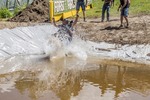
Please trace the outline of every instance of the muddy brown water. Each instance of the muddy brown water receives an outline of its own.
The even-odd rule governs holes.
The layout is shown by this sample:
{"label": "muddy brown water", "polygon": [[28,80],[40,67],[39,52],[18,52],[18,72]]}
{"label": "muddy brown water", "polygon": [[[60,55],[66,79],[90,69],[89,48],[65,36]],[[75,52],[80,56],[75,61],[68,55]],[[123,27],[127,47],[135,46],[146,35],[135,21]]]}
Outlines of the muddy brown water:
{"label": "muddy brown water", "polygon": [[2,74],[0,76],[0,100],[150,100],[150,67],[149,65],[134,63],[115,60],[89,59],[88,61],[83,61],[75,59],[67,58],[66,59],[62,58],[62,59],[52,61],[46,60],[41,60],[36,63],[32,62],[29,66],[35,66],[39,65],[39,67],[28,70],[19,70]]}

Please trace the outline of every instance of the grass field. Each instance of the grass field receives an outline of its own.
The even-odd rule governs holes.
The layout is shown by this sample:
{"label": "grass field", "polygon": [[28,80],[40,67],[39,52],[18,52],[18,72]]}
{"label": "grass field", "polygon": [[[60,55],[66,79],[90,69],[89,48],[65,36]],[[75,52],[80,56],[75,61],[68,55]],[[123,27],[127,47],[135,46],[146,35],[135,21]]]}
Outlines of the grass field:
{"label": "grass field", "polygon": [[[146,14],[150,14],[150,0],[131,0],[131,6],[130,4],[129,14],[132,15]],[[88,9],[86,13],[87,17],[100,17],[101,15],[102,10],[103,2],[102,0],[93,0],[93,9],[89,10]],[[119,5],[119,1],[121,0],[115,0],[114,7],[113,5],[110,9],[110,12],[111,16],[116,16],[120,14],[121,13],[117,11]]]}
{"label": "grass field", "polygon": [[[132,15],[149,14],[150,14],[150,0],[131,0],[131,4],[130,6],[129,13],[130,17]],[[86,11],[86,16],[89,18],[99,18],[101,16],[102,8],[104,2],[101,0],[93,0],[93,8],[89,10]],[[121,0],[115,0],[114,7],[113,5],[110,9],[110,16],[119,16],[120,14],[121,13],[117,11],[118,5],[119,7],[119,1]],[[0,10],[0,19],[1,21],[3,17],[3,19],[7,18],[6,19],[10,17],[15,15],[16,14],[11,14],[11,12],[1,9]],[[82,13],[79,14],[82,16]],[[17,9],[16,10],[17,12]]]}

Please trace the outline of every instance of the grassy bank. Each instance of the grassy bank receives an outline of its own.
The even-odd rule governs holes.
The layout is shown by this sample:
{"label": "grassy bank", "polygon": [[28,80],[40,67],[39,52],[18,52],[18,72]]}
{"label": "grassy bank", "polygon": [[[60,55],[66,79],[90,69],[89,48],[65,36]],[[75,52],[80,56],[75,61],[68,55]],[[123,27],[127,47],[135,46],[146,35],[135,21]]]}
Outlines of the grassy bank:
{"label": "grassy bank", "polygon": [[[146,14],[150,14],[150,7],[149,9],[150,5],[150,0],[131,0],[131,6],[130,4],[129,14],[132,15]],[[101,15],[102,10],[103,2],[102,0],[93,0],[93,9],[89,10],[87,10],[86,15],[87,13],[87,17],[100,17]],[[119,1],[121,0],[115,0],[114,7],[113,5],[110,9],[110,12],[111,16],[117,16],[121,13],[117,11],[118,5],[119,7]]]}

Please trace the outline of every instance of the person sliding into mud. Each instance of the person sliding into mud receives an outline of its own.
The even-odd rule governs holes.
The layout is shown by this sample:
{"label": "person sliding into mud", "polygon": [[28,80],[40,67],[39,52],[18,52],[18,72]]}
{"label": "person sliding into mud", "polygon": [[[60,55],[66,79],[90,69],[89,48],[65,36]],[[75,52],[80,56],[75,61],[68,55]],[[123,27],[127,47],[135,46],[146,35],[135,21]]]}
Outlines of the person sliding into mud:
{"label": "person sliding into mud", "polygon": [[126,22],[126,26],[124,27],[128,28],[129,26],[128,17],[128,13],[130,4],[130,0],[120,0],[120,4],[118,8],[118,12],[120,8],[121,14],[120,15],[120,19],[121,25],[118,27],[121,28],[123,27],[123,18],[125,18]]}
{"label": "person sliding into mud", "polygon": [[102,17],[101,22],[103,22],[105,17],[105,11],[107,11],[107,21],[109,21],[109,17],[110,13],[109,15],[110,6],[112,5],[113,1],[114,0],[101,0],[105,2],[104,3],[102,9]]}
{"label": "person sliding into mud", "polygon": [[[66,19],[64,19],[62,20],[62,24],[60,25],[56,25],[55,19],[53,17],[53,22],[54,26],[59,28],[58,32],[54,34],[54,36],[59,38],[62,37],[63,38],[67,38],[70,42],[72,40],[73,32],[73,28],[76,24],[78,20],[79,15],[76,15],[75,21],[70,21]],[[65,36],[66,36],[67,37],[65,37]],[[60,39],[60,40],[61,40],[62,39]]]}
{"label": "person sliding into mud", "polygon": [[[87,0],[86,1],[84,4],[84,0],[77,0],[76,5],[76,13],[78,16],[78,13],[81,6],[82,9],[84,22],[86,22],[85,15],[85,9],[87,6],[87,2],[88,4]],[[73,0],[73,4],[75,4],[75,0]]]}

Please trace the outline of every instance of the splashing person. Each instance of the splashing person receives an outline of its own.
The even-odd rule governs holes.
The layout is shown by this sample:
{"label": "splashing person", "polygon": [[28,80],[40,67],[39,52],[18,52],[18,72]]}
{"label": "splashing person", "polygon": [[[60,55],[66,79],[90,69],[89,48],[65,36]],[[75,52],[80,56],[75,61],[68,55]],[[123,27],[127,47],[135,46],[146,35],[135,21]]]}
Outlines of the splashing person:
{"label": "splashing person", "polygon": [[[66,53],[62,51],[64,50],[63,47],[64,47],[71,43],[73,36],[73,28],[76,24],[78,20],[78,16],[79,18],[78,14],[75,19],[75,21],[70,21],[66,19],[64,19],[62,20],[62,24],[58,25],[57,26],[55,20],[53,17],[53,22],[54,26],[58,28],[58,31],[52,35],[50,37],[46,43],[45,42],[45,46],[44,50],[45,54],[52,58],[55,57],[60,56],[64,57],[62,56],[67,55],[63,53]],[[58,57],[59,58],[61,57]]]}
{"label": "splashing person", "polygon": [[65,39],[64,38],[69,40],[71,42],[73,35],[73,31],[74,29],[73,28],[76,24],[78,20],[79,15],[76,15],[75,21],[69,21],[68,19],[64,19],[62,20],[62,24],[58,25],[57,26],[55,20],[53,17],[53,22],[54,26],[59,28],[57,32],[57,33],[54,34],[55,37],[58,37],[62,42],[63,40],[61,39]]}

